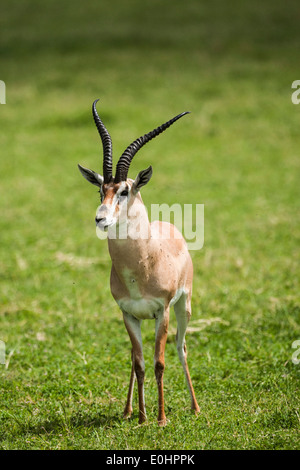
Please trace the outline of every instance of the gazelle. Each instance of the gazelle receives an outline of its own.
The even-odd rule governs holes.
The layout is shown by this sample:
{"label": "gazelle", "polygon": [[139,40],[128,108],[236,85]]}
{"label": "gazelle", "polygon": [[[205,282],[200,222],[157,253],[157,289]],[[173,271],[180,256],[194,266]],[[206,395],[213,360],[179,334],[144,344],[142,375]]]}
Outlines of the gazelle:
{"label": "gazelle", "polygon": [[[78,164],[80,172],[87,180],[100,188],[101,204],[97,211],[95,220],[97,227],[108,232],[108,247],[112,262],[110,281],[111,293],[122,311],[124,320],[132,345],[132,367],[129,387],[124,414],[125,419],[130,417],[132,412],[132,400],[135,377],[137,377],[139,405],[139,423],[146,421],[146,413],[144,397],[144,382],[145,368],[141,332],[141,322],[145,319],[155,319],[155,346],[154,367],[158,390],[158,425],[166,425],[163,391],[163,375],[165,367],[164,355],[168,329],[170,307],[174,306],[177,322],[176,342],[180,361],[183,367],[190,394],[192,410],[197,414],[199,410],[191,380],[187,363],[187,352],[185,342],[186,328],[191,315],[191,303],[193,267],[185,240],[175,226],[164,222],[149,222],[146,209],[142,201],[140,190],[152,177],[152,167],[140,171],[135,180],[128,179],[127,174],[134,155],[150,140],[158,135],[187,113],[182,113],[131,143],[124,152],[117,163],[115,178],[112,173],[112,143],[110,135],[98,115],[96,108],[97,99],[93,104],[92,109],[94,120],[102,141],[103,151],[103,176]],[[136,216],[144,236],[131,236],[131,229],[136,228]],[[126,225],[127,237],[116,236],[116,228]],[[134,213],[135,217],[130,216]]]}

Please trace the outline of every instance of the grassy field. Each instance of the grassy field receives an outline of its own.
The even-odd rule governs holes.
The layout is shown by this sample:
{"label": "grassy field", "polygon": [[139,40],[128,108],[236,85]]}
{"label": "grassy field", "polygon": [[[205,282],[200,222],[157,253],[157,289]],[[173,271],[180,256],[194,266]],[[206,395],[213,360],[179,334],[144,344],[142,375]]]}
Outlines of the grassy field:
{"label": "grassy field", "polygon": [[[0,365],[0,449],[299,449],[300,410],[299,401],[300,366],[292,363],[293,342],[300,339],[299,255],[299,189],[300,107],[291,103],[291,83],[299,78],[299,3],[291,0],[288,6],[279,0],[253,1],[157,1],[67,1],[5,0],[1,3],[0,79],[6,82],[6,105],[0,105],[0,241],[0,340],[6,343],[6,363]],[[94,218],[99,199],[95,188],[85,182],[77,170],[77,162],[100,172],[102,166],[100,141],[91,116],[91,103],[100,97],[98,109],[113,138],[115,160],[134,138],[187,109],[192,113],[142,150],[131,165],[130,178],[152,163],[154,172],[151,182],[142,191],[144,203],[203,203],[205,207],[205,242],[202,250],[191,252],[195,270],[191,326],[187,339],[190,369],[201,413],[197,418],[190,413],[188,395],[175,344],[175,317],[173,311],[166,350],[165,395],[168,425],[161,429],[156,425],[157,395],[153,368],[154,322],[143,322],[146,375],[145,391],[149,422],[138,426],[137,399],[134,395],[134,414],[128,422],[122,419],[130,371],[130,344],[119,309],[111,296],[109,286],[110,261],[106,242],[96,238]]]}

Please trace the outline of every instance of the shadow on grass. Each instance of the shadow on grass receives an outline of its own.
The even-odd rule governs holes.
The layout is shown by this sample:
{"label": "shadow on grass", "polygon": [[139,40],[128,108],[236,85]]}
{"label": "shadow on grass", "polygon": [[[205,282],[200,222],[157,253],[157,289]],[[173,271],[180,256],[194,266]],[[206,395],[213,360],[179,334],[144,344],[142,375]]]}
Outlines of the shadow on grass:
{"label": "shadow on grass", "polygon": [[109,408],[107,412],[95,413],[83,413],[79,411],[72,414],[64,415],[60,414],[52,419],[51,417],[34,423],[30,420],[23,423],[19,420],[17,422],[19,428],[19,432],[13,434],[30,434],[34,435],[49,434],[53,434],[73,431],[85,428],[109,428],[120,427],[124,421],[121,413],[112,414],[111,410]]}
{"label": "shadow on grass", "polygon": [[80,428],[91,428],[108,427],[112,427],[119,426],[123,421],[121,414],[108,414],[103,413],[96,415],[80,415],[80,413],[76,413],[70,417],[67,422],[61,419],[55,419],[51,421],[46,420],[44,423],[40,423],[39,425],[34,427],[31,432],[41,433],[43,430],[47,432],[55,431],[59,429],[63,429],[68,430]]}

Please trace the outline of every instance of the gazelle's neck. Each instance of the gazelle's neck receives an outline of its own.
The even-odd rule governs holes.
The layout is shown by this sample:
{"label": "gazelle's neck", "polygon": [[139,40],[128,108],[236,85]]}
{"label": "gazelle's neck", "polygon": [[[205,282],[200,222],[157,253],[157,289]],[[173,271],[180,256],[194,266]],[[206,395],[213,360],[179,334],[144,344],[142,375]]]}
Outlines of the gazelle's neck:
{"label": "gazelle's neck", "polygon": [[111,258],[114,265],[118,264],[122,264],[130,258],[133,262],[134,259],[143,259],[148,249],[151,233],[147,210],[143,203],[143,202],[139,193],[134,199],[127,209],[127,213],[123,220],[121,219],[116,226],[108,230],[108,246]]}

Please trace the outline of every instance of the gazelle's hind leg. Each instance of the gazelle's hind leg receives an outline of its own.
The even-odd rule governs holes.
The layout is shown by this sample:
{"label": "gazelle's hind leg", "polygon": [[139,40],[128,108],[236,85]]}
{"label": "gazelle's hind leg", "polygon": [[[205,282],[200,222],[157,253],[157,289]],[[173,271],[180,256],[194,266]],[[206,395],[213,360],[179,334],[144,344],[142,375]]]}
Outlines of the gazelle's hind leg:
{"label": "gazelle's hind leg", "polygon": [[190,300],[184,292],[174,306],[174,309],[177,321],[177,328],[176,341],[177,349],[180,361],[183,367],[184,372],[189,390],[191,399],[191,406],[192,410],[194,410],[196,415],[200,410],[195,395],[188,367],[187,360],[187,352],[185,340],[185,336],[187,327],[191,314],[191,305]]}

